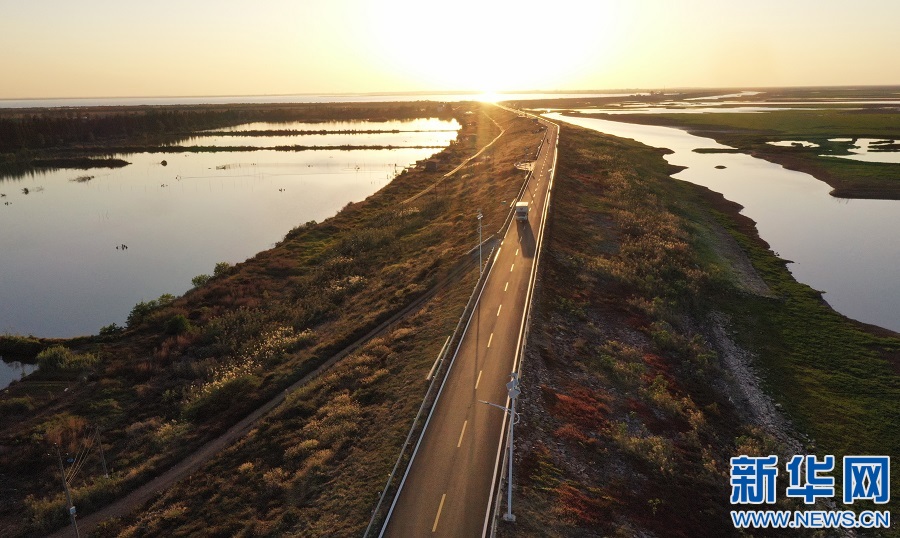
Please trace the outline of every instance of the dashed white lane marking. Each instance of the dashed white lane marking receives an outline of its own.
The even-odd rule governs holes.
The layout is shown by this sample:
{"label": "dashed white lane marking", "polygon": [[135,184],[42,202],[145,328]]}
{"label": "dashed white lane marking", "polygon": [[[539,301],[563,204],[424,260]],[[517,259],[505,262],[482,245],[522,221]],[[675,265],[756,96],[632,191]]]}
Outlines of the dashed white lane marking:
{"label": "dashed white lane marking", "polygon": [[441,499],[437,513],[435,519],[432,530],[432,533],[436,532],[436,530],[439,520],[443,505],[444,505],[446,494],[443,494]]}
{"label": "dashed white lane marking", "polygon": [[498,308],[497,316],[501,315],[500,314],[500,312],[502,308],[502,303]]}
{"label": "dashed white lane marking", "polygon": [[475,387],[476,391],[479,385],[483,370],[480,370],[476,382]]}
{"label": "dashed white lane marking", "polygon": [[492,342],[493,334],[494,333],[491,333],[489,339],[487,346],[487,348],[490,348]]}
{"label": "dashed white lane marking", "polygon": [[504,292],[506,292],[508,288],[508,284],[509,284],[507,281],[504,288]]}
{"label": "dashed white lane marking", "polygon": [[513,272],[514,266],[516,264],[512,264],[510,271],[511,272]]}
{"label": "dashed white lane marking", "polygon": [[464,422],[461,433],[460,434],[457,446],[457,448],[461,447],[461,443],[466,429],[467,423],[467,421],[464,421]]}

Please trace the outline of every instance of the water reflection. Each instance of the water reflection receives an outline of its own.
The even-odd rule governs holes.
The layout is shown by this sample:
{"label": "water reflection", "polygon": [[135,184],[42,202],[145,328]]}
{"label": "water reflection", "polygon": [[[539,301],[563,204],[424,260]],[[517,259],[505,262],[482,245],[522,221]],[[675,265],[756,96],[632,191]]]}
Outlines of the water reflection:
{"label": "water reflection", "polygon": [[0,356],[0,389],[3,389],[10,385],[13,381],[17,381],[29,374],[37,369],[37,365],[25,364],[17,361],[5,362]]}
{"label": "water reflection", "polygon": [[[442,94],[412,93],[373,94],[320,94],[241,96],[155,97],[99,98],[31,99],[0,99],[0,108],[48,108],[53,107],[171,105],[232,104],[311,103],[369,103],[422,101],[437,102],[458,102],[479,100],[483,95],[479,93],[465,92]],[[495,95],[501,101],[608,97],[624,95],[617,93],[500,93]],[[623,94],[626,95],[641,95],[641,93]]]}
{"label": "water reflection", "polygon": [[449,121],[436,118],[417,118],[412,120],[364,121],[303,122],[296,121],[278,122],[254,122],[212,130],[228,132],[267,131],[281,131],[285,130],[314,132],[323,131],[371,131],[378,130],[391,131],[395,130],[402,131],[456,131],[461,127],[455,118]]}
{"label": "water reflection", "polygon": [[[831,155],[833,157],[864,162],[891,163],[896,163],[900,164],[900,152],[896,151],[883,151],[878,149],[880,145],[888,145],[897,148],[898,140],[869,139],[864,138],[860,139],[856,139],[853,146],[849,150],[853,155]],[[833,139],[830,141],[837,141],[837,139]]]}
{"label": "water reflection", "polygon": [[[841,200],[829,195],[830,187],[807,174],[788,170],[778,165],[743,154],[705,154],[693,152],[695,148],[727,148],[713,140],[691,135],[679,129],[623,123],[597,119],[568,117],[558,114],[546,114],[549,118],[567,122],[617,136],[634,139],[651,146],[669,148],[675,152],[665,157],[670,163],[689,167],[673,177],[705,186],[744,206],[743,213],[756,221],[760,235],[781,257],[794,261],[789,268],[798,280],[826,293],[825,298],[836,310],[854,319],[900,331],[900,288],[896,284],[900,279],[900,248],[896,241],[896,230],[900,229],[900,214],[896,201],[872,200]],[[726,165],[726,169],[716,169],[716,165]]]}
{"label": "water reflection", "polygon": [[0,193],[6,194],[0,205],[0,331],[58,337],[96,333],[100,327],[114,322],[122,325],[134,304],[166,293],[181,294],[191,287],[191,277],[210,272],[217,261],[239,262],[281,240],[290,229],[310,220],[325,220],[351,201],[360,201],[390,182],[404,167],[433,155],[438,149],[397,149],[389,150],[248,151],[203,153],[145,153],[120,156],[133,164],[120,169],[62,170],[34,174],[17,180],[0,180]]}
{"label": "water reflection", "polygon": [[328,147],[352,146],[411,147],[446,147],[451,141],[456,139],[457,131],[395,132],[389,132],[350,134],[306,134],[286,135],[248,136],[231,135],[221,136],[213,135],[195,136],[175,142],[171,145],[187,147],[249,147],[272,148],[282,146]]}
{"label": "water reflection", "polygon": [[773,141],[767,142],[767,144],[780,147],[796,147],[813,148],[820,147],[819,144],[814,143],[806,141],[800,141],[787,140],[783,141]]}

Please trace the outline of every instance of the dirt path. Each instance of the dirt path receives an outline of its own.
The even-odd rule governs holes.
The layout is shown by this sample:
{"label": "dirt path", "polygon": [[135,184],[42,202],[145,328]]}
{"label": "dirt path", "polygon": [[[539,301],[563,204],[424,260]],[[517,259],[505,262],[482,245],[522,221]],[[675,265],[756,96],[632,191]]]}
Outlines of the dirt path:
{"label": "dirt path", "polygon": [[[86,535],[104,520],[126,516],[156,496],[199,469],[207,462],[223,450],[241,438],[252,429],[270,412],[282,403],[288,394],[302,387],[321,375],[345,357],[404,318],[422,307],[441,290],[458,282],[477,259],[473,250],[466,254],[463,259],[447,276],[424,295],[356,341],[333,356],[315,370],[294,383],[231,427],[224,433],[207,443],[162,474],[118,500],[98,511],[78,519],[78,528],[82,535]],[[54,538],[71,537],[72,529],[67,526],[50,535]]]}
{"label": "dirt path", "polygon": [[401,204],[407,204],[415,200],[434,189],[446,179],[454,174],[464,167],[473,160],[478,157],[504,135],[505,131],[492,117],[488,116],[488,117],[501,131],[494,139],[484,146],[477,152],[468,158],[467,158],[459,165],[439,178],[439,179],[418,193],[402,201]]}

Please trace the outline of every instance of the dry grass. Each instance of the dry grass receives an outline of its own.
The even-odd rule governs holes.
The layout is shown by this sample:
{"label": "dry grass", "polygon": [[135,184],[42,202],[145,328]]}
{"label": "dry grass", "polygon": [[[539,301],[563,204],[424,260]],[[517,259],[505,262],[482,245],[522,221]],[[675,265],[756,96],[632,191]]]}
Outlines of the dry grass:
{"label": "dry grass", "polygon": [[[47,447],[35,427],[64,410],[103,428],[105,448],[114,470],[110,481],[97,488],[95,467],[74,488],[94,496],[82,502],[81,514],[147,480],[152,474],[167,467],[394,314],[445,279],[476,242],[476,208],[482,208],[486,235],[500,227],[524,177],[514,166],[539,141],[529,122],[492,106],[460,105],[455,113],[465,125],[459,141],[440,155],[438,172],[407,171],[366,201],[349,205],[328,221],[299,226],[274,248],[217,274],[179,299],[163,298],[141,312],[125,332],[68,343],[74,350],[94,353],[99,362],[67,393],[36,394],[28,386],[41,381],[40,375],[15,387],[2,399],[29,396],[30,418],[4,427],[0,444],[15,444],[19,450],[0,454],[3,464],[19,470],[10,480],[19,490],[33,493],[28,527],[37,531],[65,523],[57,513],[43,508],[61,503],[53,479],[53,461],[42,457]],[[255,478],[281,476],[276,467],[289,474],[285,491],[303,503],[335,492],[315,486],[348,459],[375,457],[349,441],[373,423],[350,424],[339,413],[315,418],[307,437],[295,440],[306,448],[292,453],[304,462],[268,466],[245,458],[233,467],[253,462]],[[389,366],[383,349],[374,346],[368,356],[347,361],[355,367],[340,380],[325,376],[328,398],[344,391],[351,400],[338,406],[360,406],[383,415],[381,422],[404,416],[378,387],[393,386],[398,365]],[[416,325],[388,336],[382,346],[401,357],[412,353],[411,341],[424,350],[442,343],[447,334],[434,334]],[[501,128],[507,131],[486,154],[408,205],[399,203],[435,183],[438,178],[497,136]],[[23,531],[22,506],[14,504],[0,508],[12,535]],[[233,522],[243,513],[224,503],[215,506]],[[397,446],[387,444],[377,454],[380,464],[389,461]],[[376,492],[386,472],[361,483]],[[242,481],[244,495],[263,485],[253,480]],[[332,404],[316,395],[315,408]],[[127,431],[136,422],[156,426]],[[367,498],[357,509],[361,515],[369,510]],[[209,500],[211,493],[201,488],[200,499]],[[272,448],[281,455],[291,446]],[[429,368],[425,358],[414,367]],[[337,498],[325,505],[340,506]]]}
{"label": "dry grass", "polygon": [[515,493],[516,525],[499,527],[502,536],[734,536],[728,516],[728,458],[733,455],[737,437],[761,446],[770,442],[765,434],[747,427],[723,390],[718,362],[700,329],[706,304],[703,298],[730,284],[713,275],[721,271],[696,253],[709,249],[697,227],[711,218],[688,221],[688,215],[705,211],[690,194],[690,186],[668,180],[668,169],[658,150],[563,126],[551,217],[545,247],[537,310],[523,372],[522,425],[517,430],[519,480]]}

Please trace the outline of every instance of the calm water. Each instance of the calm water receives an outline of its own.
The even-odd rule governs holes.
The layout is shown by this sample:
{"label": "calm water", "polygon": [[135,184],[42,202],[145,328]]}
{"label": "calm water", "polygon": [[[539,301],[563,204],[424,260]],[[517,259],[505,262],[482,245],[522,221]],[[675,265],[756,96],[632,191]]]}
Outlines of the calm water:
{"label": "calm water", "polygon": [[237,96],[156,97],[63,98],[59,99],[0,99],[0,108],[34,108],[57,107],[110,106],[172,105],[225,104],[309,103],[376,102],[399,102],[428,101],[441,102],[518,100],[606,97],[620,97],[632,95],[647,95],[639,93],[500,93],[487,95],[478,93],[437,93],[433,94],[411,93],[391,93],[389,94],[329,94],[323,95],[309,94],[287,95]]}
{"label": "calm water", "polygon": [[174,145],[186,147],[205,146],[210,147],[256,147],[269,148],[283,146],[334,147],[346,145],[395,147],[412,146],[429,146],[443,148],[456,138],[458,132],[454,131],[422,132],[390,132],[355,134],[318,134],[259,136],[248,136],[232,135],[220,136],[212,135],[196,136],[176,142]]}
{"label": "calm water", "polygon": [[[424,118],[408,122],[400,121],[376,122],[367,121],[355,122],[327,122],[317,123],[295,122],[274,123],[268,122],[257,122],[212,131],[236,133],[251,131],[297,131],[288,135],[254,136],[202,134],[178,141],[172,144],[187,147],[205,146],[212,147],[244,146],[251,147],[304,146],[333,147],[346,145],[365,146],[431,146],[443,148],[456,138],[457,132],[461,127],[456,120],[446,121],[434,118]],[[348,132],[337,133],[337,131],[377,131],[385,132],[354,133]],[[331,134],[314,134],[322,131],[336,131]]]}
{"label": "calm water", "polygon": [[455,119],[448,121],[436,118],[418,118],[411,120],[364,121],[301,122],[297,121],[277,122],[253,122],[216,129],[212,131],[228,132],[269,131],[289,130],[294,131],[316,132],[324,130],[329,131],[358,131],[395,130],[407,132],[412,131],[429,131],[433,132],[449,130],[455,131],[461,128]]}
{"label": "calm water", "polygon": [[36,370],[38,366],[29,364],[24,364],[17,361],[7,362],[0,360],[0,389],[6,388],[11,382],[19,380],[26,375]]}
{"label": "calm water", "polygon": [[867,162],[891,163],[900,164],[900,152],[896,151],[873,151],[872,145],[881,142],[886,142],[896,144],[900,142],[896,140],[869,139],[856,139],[855,143],[849,150],[853,155],[834,156],[832,157]]}
{"label": "calm water", "polygon": [[[191,288],[191,278],[202,273],[211,274],[216,262],[240,262],[281,240],[289,230],[307,221],[329,218],[349,202],[362,200],[388,183],[401,169],[440,150],[407,148],[387,150],[325,150],[290,152],[268,150],[207,153],[146,153],[119,156],[132,164],[120,169],[60,170],[0,181],[0,244],[0,331],[58,337],[96,333],[104,324],[123,324],[134,303],[155,298],[164,293],[181,294]],[[435,133],[404,133],[412,145],[430,145]],[[442,121],[441,130],[453,130],[459,124]],[[94,176],[88,181],[76,181],[82,176]],[[348,144],[348,135],[335,135]],[[262,143],[267,137],[252,137]]]}
{"label": "calm water", "polygon": [[[789,267],[798,280],[827,293],[823,296],[836,310],[854,319],[900,331],[900,245],[896,240],[900,224],[900,213],[897,201],[837,199],[829,195],[831,188],[808,174],[787,170],[778,165],[743,154],[702,154],[694,152],[694,148],[725,148],[713,140],[691,135],[679,129],[631,124],[595,119],[566,117],[560,114],[546,114],[549,118],[571,123],[620,137],[634,139],[650,146],[672,149],[674,153],[664,156],[669,163],[689,167],[673,177],[705,186],[744,206],[742,213],[755,220],[760,234],[782,258],[795,261]],[[715,165],[726,165],[726,169],[716,169]]]}

